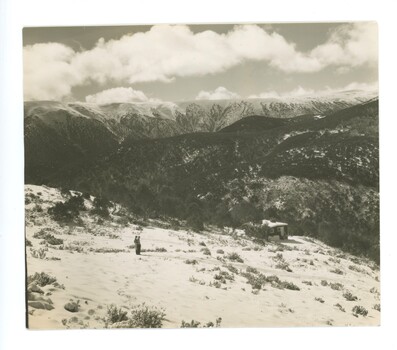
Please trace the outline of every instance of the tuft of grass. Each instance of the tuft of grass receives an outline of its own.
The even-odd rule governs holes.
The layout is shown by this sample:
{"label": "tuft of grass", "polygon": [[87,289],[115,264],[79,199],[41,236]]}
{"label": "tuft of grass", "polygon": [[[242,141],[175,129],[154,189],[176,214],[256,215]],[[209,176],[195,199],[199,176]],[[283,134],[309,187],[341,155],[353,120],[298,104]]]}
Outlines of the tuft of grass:
{"label": "tuft of grass", "polygon": [[322,280],[321,283],[322,286],[328,286],[328,282],[326,280]]}
{"label": "tuft of grass", "polygon": [[220,249],[219,249],[215,252],[218,254],[224,254],[224,250]]}
{"label": "tuft of grass", "polygon": [[192,322],[187,322],[183,320],[182,321],[180,328],[198,328],[201,323],[197,321],[193,320],[190,321]]}
{"label": "tuft of grass", "polygon": [[32,257],[40,259],[45,259],[46,257],[47,249],[43,248],[39,248],[38,250],[31,248],[30,250]]}
{"label": "tuft of grass", "polygon": [[376,303],[373,307],[373,309],[379,312],[381,311],[381,307],[379,303],[377,305]]}
{"label": "tuft of grass", "polygon": [[321,303],[324,303],[325,302],[322,298],[318,297],[316,297],[315,300]]}
{"label": "tuft of grass", "polygon": [[212,321],[208,322],[201,327],[200,327],[201,323],[195,320],[190,321],[192,322],[187,322],[183,320],[182,321],[180,328],[206,328],[220,327],[221,325],[222,318],[220,317],[216,319],[215,324]]}
{"label": "tuft of grass", "polygon": [[285,261],[279,261],[276,265],[275,267],[278,269],[285,270],[285,271],[292,272],[291,268],[290,268],[288,263]]}
{"label": "tuft of grass", "polygon": [[[95,248],[90,248],[90,252],[101,253],[116,253],[125,252],[125,250],[123,249],[109,248],[105,248],[105,247],[103,248],[99,248],[93,249]],[[142,252],[144,251],[142,250],[141,250]]]}
{"label": "tuft of grass", "polygon": [[141,252],[167,252],[167,249],[163,247],[157,247],[154,249],[141,249]]}
{"label": "tuft of grass", "polygon": [[333,306],[337,307],[340,311],[345,312],[346,312],[344,308],[342,307],[343,306],[338,303]]}

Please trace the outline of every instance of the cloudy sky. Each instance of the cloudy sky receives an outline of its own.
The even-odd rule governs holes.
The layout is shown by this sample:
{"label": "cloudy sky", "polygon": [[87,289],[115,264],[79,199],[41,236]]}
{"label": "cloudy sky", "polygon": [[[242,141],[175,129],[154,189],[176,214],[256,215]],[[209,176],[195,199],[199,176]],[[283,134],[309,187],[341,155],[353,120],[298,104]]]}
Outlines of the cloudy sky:
{"label": "cloudy sky", "polygon": [[24,48],[24,100],[47,100],[80,101],[99,103],[145,101],[187,101],[199,99],[221,99],[295,96],[353,89],[373,90],[377,88],[378,70],[378,53],[377,24],[372,22],[358,22],[354,23],[269,24],[169,25],[138,26],[25,28],[23,32]]}

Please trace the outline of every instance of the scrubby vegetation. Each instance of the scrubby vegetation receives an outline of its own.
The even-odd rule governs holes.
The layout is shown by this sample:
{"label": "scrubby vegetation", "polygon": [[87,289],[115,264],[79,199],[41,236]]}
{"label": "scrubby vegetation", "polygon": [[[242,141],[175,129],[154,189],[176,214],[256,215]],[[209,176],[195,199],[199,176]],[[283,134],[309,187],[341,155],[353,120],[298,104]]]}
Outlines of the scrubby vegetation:
{"label": "scrubby vegetation", "polygon": [[238,253],[234,252],[227,254],[226,257],[228,259],[231,261],[235,262],[244,263],[244,261]]}
{"label": "scrubby vegetation", "polygon": [[357,305],[353,307],[352,311],[354,315],[358,315],[367,316],[368,314],[368,310],[367,310],[362,306]]}
{"label": "scrubby vegetation", "polygon": [[128,311],[120,308],[112,304],[113,305],[108,306],[106,315],[104,319],[105,325],[112,328],[161,328],[165,319],[165,311],[164,309],[146,305],[147,304],[143,303],[138,305],[133,306],[130,312],[130,314],[128,317]]}
{"label": "scrubby vegetation", "polygon": [[215,327],[217,328],[221,326],[221,324],[222,318],[220,317],[216,319],[215,324],[211,321],[201,326],[201,322],[195,321],[197,320],[192,320],[189,322],[187,322],[183,320],[182,321],[180,328],[211,328]]}
{"label": "scrubby vegetation", "polygon": [[105,323],[108,324],[113,324],[118,322],[127,321],[128,319],[127,315],[128,311],[122,309],[117,307],[117,306],[113,304],[107,307],[107,311],[105,319]]}
{"label": "scrubby vegetation", "polygon": [[131,315],[129,320],[129,324],[130,328],[161,328],[165,319],[166,314],[164,309],[146,305],[147,304],[143,303],[134,307],[131,312]]}
{"label": "scrubby vegetation", "polygon": [[343,297],[348,301],[354,301],[358,300],[357,296],[355,296],[349,291],[347,291],[343,293]]}
{"label": "scrubby vegetation", "polygon": [[64,202],[58,202],[52,207],[48,209],[48,212],[54,220],[63,223],[67,224],[80,222],[79,217],[80,211],[86,210],[84,203],[84,199],[82,195],[76,195],[72,196]]}
{"label": "scrubby vegetation", "polygon": [[39,273],[37,272],[33,275],[28,276],[27,283],[29,284],[33,282],[34,282],[41,287],[55,283],[57,281],[56,278],[49,275],[43,272]]}

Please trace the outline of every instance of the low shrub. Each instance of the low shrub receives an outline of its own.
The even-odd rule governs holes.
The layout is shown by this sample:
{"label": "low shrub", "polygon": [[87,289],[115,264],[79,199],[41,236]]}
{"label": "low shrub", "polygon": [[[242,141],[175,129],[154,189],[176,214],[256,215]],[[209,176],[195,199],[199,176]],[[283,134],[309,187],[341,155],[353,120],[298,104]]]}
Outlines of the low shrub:
{"label": "low shrub", "polygon": [[349,265],[349,267],[348,268],[353,271],[360,273],[365,273],[366,271],[362,268],[358,267],[354,265]]}
{"label": "low shrub", "polygon": [[195,259],[189,259],[185,260],[186,265],[187,264],[190,264],[194,265],[198,264],[198,261]]}
{"label": "low shrub", "polygon": [[290,268],[288,263],[285,261],[280,261],[276,264],[275,268],[283,270],[290,272],[292,272],[291,268]]}
{"label": "low shrub", "polygon": [[337,258],[332,257],[331,256],[328,260],[334,263],[339,264],[341,260]]}
{"label": "low shrub", "polygon": [[338,283],[330,283],[330,285],[331,289],[340,291],[341,290],[342,290],[344,286],[342,285],[344,284]]}
{"label": "low shrub", "polygon": [[365,317],[366,315],[367,317],[368,311],[362,306],[357,305],[353,307],[352,311],[354,315],[361,315]]}
{"label": "low shrub", "polygon": [[183,320],[182,321],[180,328],[198,328],[201,323],[197,321],[193,320],[190,321],[192,322],[187,322]]}
{"label": "low shrub", "polygon": [[107,315],[104,321],[107,326],[109,325],[113,328],[161,328],[166,315],[164,309],[148,306],[144,302],[143,304],[137,305],[132,308],[130,317],[127,316],[127,312],[113,305],[108,308]]}
{"label": "low shrub", "polygon": [[145,303],[138,305],[133,307],[130,318],[130,324],[129,324],[131,328],[161,328],[166,315],[164,309],[146,305]]}
{"label": "low shrub", "polygon": [[346,291],[343,295],[344,298],[348,301],[355,301],[359,299],[350,292],[351,291]]}
{"label": "low shrub", "polygon": [[281,282],[278,276],[274,275],[273,275],[266,277],[266,282],[274,284],[279,284]]}
{"label": "low shrub", "polygon": [[234,276],[226,271],[220,271],[218,274],[214,275],[214,279],[219,281],[224,284],[225,284],[227,280],[232,281],[234,280]]}
{"label": "low shrub", "polygon": [[234,252],[227,254],[226,258],[230,260],[230,261],[241,262],[239,263],[244,263],[244,261],[240,256],[238,253]]}
{"label": "low shrub", "polygon": [[224,251],[221,249],[219,249],[215,252],[218,254],[224,254]]}
{"label": "low shrub", "polygon": [[343,275],[344,273],[341,269],[337,268],[334,269],[329,271],[336,274]]}
{"label": "low shrub", "polygon": [[220,282],[215,280],[214,282],[210,282],[210,283],[209,285],[216,288],[221,288],[221,284]]}
{"label": "low shrub", "polygon": [[249,266],[247,266],[246,271],[248,273],[258,274],[259,272],[256,268]]}
{"label": "low shrub", "polygon": [[242,272],[241,275],[247,279],[247,283],[251,285],[253,289],[261,289],[263,286],[267,281],[266,276],[260,273],[256,274],[251,273],[247,272]]}
{"label": "low shrub", "polygon": [[44,259],[46,258],[47,250],[44,248],[39,248],[38,250],[31,248],[30,250],[32,257],[40,259]]}
{"label": "low shrub", "polygon": [[61,239],[59,239],[50,234],[48,234],[45,236],[45,240],[48,244],[53,245],[59,245],[63,244],[63,240]]}
{"label": "low shrub", "polygon": [[[105,248],[95,248],[97,249],[91,248],[89,250],[90,252],[101,253],[116,253],[125,252],[125,250],[123,249],[111,248],[107,248],[103,247]],[[144,251],[142,250],[141,250],[142,252]]]}
{"label": "low shrub", "polygon": [[239,273],[239,270],[237,268],[230,264],[228,264],[223,267],[227,268],[230,272],[237,274]]}
{"label": "low shrub", "polygon": [[282,289],[286,289],[300,291],[300,288],[293,283],[291,282],[285,281],[281,281],[283,282],[279,283],[279,287]]}
{"label": "low shrub", "polygon": [[373,307],[373,309],[380,312],[381,311],[381,307],[379,303],[377,305],[376,303]]}
{"label": "low shrub", "polygon": [[190,321],[192,322],[187,322],[183,320],[182,321],[180,328],[206,328],[220,327],[222,319],[220,317],[216,319],[215,324],[212,322],[211,321],[206,323],[206,324],[201,327],[200,327],[201,323],[195,320]]}
{"label": "low shrub", "polygon": [[211,251],[206,247],[203,248],[199,251],[203,252],[204,255],[208,255],[211,256]]}
{"label": "low shrub", "polygon": [[167,252],[167,249],[163,247],[159,248],[157,247],[154,249],[141,249],[141,252]]}
{"label": "low shrub", "polygon": [[340,311],[345,312],[345,309],[341,306],[343,305],[341,305],[338,303],[333,306],[337,307]]}
{"label": "low shrub", "polygon": [[105,323],[108,324],[112,324],[118,322],[127,321],[128,319],[127,314],[128,312],[116,307],[113,303],[112,305],[111,305],[107,307],[107,311],[105,319]]}
{"label": "low shrub", "polygon": [[27,283],[30,284],[30,283],[35,282],[41,287],[52,284],[55,282],[56,282],[56,278],[49,275],[43,272],[39,273],[37,273],[37,272],[33,275],[28,276],[28,277]]}

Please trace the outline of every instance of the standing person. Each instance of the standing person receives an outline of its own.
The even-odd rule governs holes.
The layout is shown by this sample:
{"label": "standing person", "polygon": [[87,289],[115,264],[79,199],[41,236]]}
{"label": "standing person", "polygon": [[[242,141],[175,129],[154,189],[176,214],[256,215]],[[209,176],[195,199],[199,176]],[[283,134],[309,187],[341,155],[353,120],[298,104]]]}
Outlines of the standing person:
{"label": "standing person", "polygon": [[134,243],[135,243],[135,247],[136,255],[140,255],[141,247],[140,236],[135,236]]}

